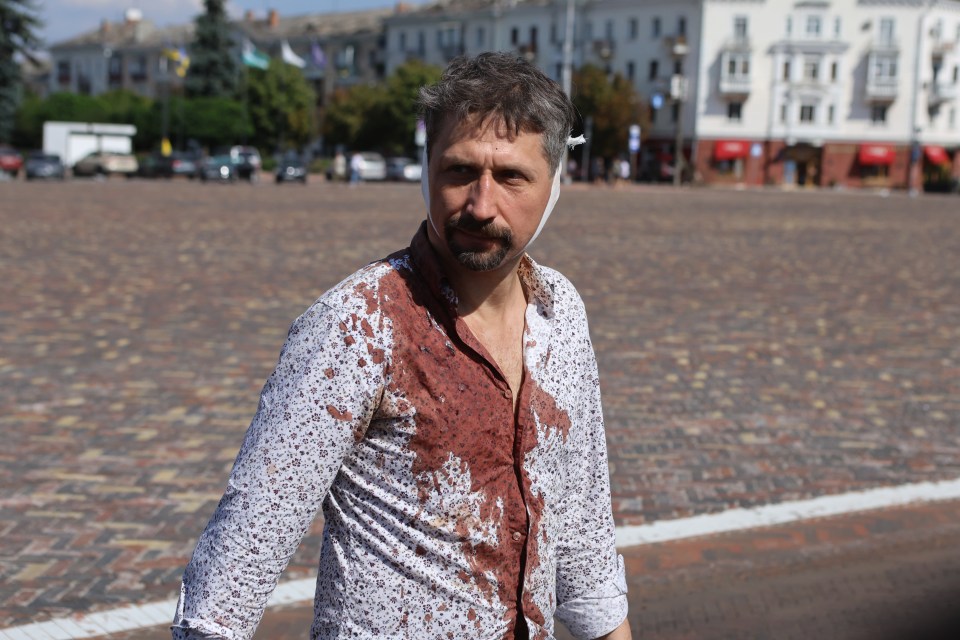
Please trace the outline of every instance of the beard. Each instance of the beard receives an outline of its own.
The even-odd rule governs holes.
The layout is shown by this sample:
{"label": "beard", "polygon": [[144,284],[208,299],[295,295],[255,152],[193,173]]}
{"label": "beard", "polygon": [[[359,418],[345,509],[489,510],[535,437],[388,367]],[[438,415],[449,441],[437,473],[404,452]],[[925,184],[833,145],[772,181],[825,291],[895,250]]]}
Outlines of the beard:
{"label": "beard", "polygon": [[[488,271],[499,267],[513,247],[513,240],[512,233],[509,228],[496,226],[492,223],[481,223],[471,216],[460,213],[453,216],[447,220],[444,226],[447,245],[453,255],[461,265],[472,271]],[[487,250],[468,249],[456,241],[453,234],[456,229],[478,236],[495,241],[496,246]]]}

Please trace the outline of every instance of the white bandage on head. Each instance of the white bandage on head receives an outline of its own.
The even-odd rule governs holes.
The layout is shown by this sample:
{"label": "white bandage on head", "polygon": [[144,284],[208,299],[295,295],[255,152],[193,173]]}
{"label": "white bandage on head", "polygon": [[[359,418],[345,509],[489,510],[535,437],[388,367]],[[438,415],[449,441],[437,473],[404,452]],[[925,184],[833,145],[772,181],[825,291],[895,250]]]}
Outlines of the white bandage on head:
{"label": "white bandage on head", "polygon": [[[558,164],[553,180],[550,196],[540,220],[538,227],[532,237],[520,251],[521,254],[531,245],[541,233],[559,198],[563,166]],[[430,214],[430,201],[427,145],[425,142],[421,155],[421,191],[426,207],[428,220],[437,235],[441,235]],[[568,136],[567,145],[571,150],[578,145],[586,142],[585,136],[581,135],[575,138]]]}

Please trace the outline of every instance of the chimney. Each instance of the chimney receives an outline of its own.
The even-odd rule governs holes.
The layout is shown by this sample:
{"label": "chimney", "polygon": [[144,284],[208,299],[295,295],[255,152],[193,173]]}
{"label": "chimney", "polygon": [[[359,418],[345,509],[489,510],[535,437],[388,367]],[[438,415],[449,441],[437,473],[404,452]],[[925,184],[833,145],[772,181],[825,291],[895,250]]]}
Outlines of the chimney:
{"label": "chimney", "polygon": [[111,23],[106,19],[102,19],[100,27],[100,34],[108,34],[111,30]]}
{"label": "chimney", "polygon": [[397,2],[395,6],[395,13],[399,14],[401,13],[405,13],[411,10],[411,5],[405,2]]}
{"label": "chimney", "polygon": [[271,29],[277,28],[279,24],[279,17],[278,13],[276,9],[270,9],[268,16],[268,24]]}
{"label": "chimney", "polygon": [[248,23],[252,23],[254,20],[254,11],[249,9],[245,11],[244,16],[244,22]]}

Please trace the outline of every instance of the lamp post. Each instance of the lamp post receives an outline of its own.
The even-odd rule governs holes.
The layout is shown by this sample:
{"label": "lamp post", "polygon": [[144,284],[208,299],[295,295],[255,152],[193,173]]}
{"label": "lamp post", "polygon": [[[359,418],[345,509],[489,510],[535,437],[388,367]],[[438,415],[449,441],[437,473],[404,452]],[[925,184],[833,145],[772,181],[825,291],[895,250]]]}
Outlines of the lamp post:
{"label": "lamp post", "polygon": [[684,167],[683,148],[683,106],[687,85],[687,80],[683,72],[682,64],[688,52],[688,48],[684,36],[677,36],[674,40],[671,47],[671,54],[677,64],[677,72],[671,78],[670,91],[676,107],[677,116],[676,121],[676,129],[673,185],[680,186],[682,182],[682,172]]}

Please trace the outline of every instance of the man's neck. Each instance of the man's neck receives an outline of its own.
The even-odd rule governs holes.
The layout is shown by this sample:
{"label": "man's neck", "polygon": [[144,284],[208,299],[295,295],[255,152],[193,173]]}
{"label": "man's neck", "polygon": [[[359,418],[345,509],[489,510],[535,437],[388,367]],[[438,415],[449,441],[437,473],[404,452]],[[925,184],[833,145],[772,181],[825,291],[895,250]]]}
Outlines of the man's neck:
{"label": "man's neck", "polygon": [[458,312],[461,317],[474,317],[484,322],[497,322],[525,305],[525,296],[518,271],[522,255],[494,270],[478,272],[467,269],[458,263],[445,265],[447,276],[458,298]]}

